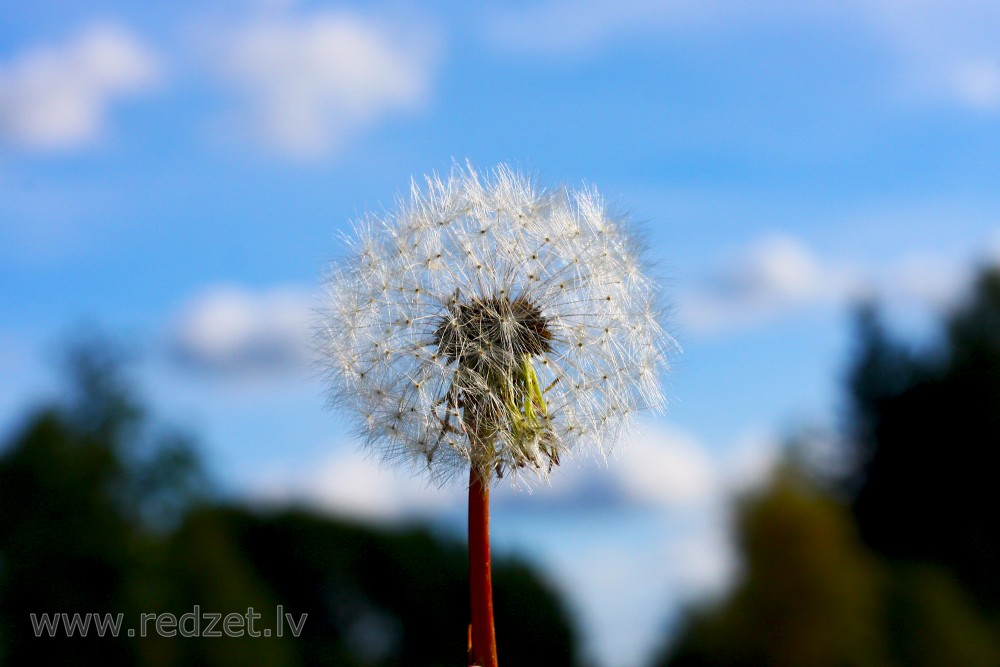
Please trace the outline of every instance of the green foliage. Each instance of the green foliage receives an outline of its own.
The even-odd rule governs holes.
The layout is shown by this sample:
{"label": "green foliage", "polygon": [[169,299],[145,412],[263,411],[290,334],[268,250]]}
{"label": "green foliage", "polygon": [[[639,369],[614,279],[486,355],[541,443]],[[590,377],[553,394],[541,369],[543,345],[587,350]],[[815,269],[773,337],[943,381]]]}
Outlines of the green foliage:
{"label": "green foliage", "polygon": [[878,552],[891,559],[935,562],[953,573],[986,611],[1000,614],[1000,524],[995,517],[999,503],[993,462],[1000,439],[1000,273],[993,271],[981,275],[970,301],[949,318],[942,347],[916,355],[887,339],[868,314],[860,352],[852,373],[851,397],[855,416],[853,439],[858,464],[849,480],[854,499],[852,508],[865,540]]}
{"label": "green foliage", "polygon": [[873,307],[863,307],[858,317],[859,347],[847,384],[852,408],[846,432],[850,465],[836,497],[793,468],[787,468],[763,491],[743,503],[736,528],[744,569],[742,579],[722,601],[688,613],[679,637],[656,664],[673,667],[767,665],[784,667],[843,666],[987,667],[1000,665],[1000,524],[996,518],[998,495],[992,463],[1000,437],[1000,271],[982,274],[969,301],[948,318],[940,346],[918,353],[888,338]]}
{"label": "green foliage", "polygon": [[[166,519],[168,506],[180,512],[197,471],[187,467],[186,443],[173,434],[152,433],[120,367],[121,358],[97,340],[89,340],[74,348],[67,357],[71,393],[66,403],[43,407],[29,416],[20,431],[0,447],[0,634],[2,653],[8,664],[131,664],[136,656],[135,642],[57,638],[36,641],[31,632],[29,613],[115,611],[137,616],[140,611],[159,608],[162,599],[137,595],[145,580],[154,578],[159,544],[149,521]],[[154,469],[162,469],[167,458],[173,462],[171,477],[177,481],[167,490]]]}
{"label": "green foliage", "polygon": [[[464,545],[437,537],[423,529],[377,530],[335,521],[306,512],[289,511],[267,517],[229,510],[226,520],[246,556],[290,609],[309,613],[309,622],[299,645],[307,664],[354,665],[460,665],[465,661],[468,608],[467,555]],[[505,664],[575,665],[574,638],[559,600],[528,567],[515,561],[498,560],[493,570],[496,622]],[[337,661],[329,658],[334,647],[340,653]]]}
{"label": "green foliage", "polygon": [[[146,667],[254,665],[260,667],[329,665],[339,667],[440,667],[464,665],[468,603],[465,545],[416,528],[391,530],[360,526],[299,510],[268,514],[212,503],[189,440],[153,426],[116,352],[94,339],[69,352],[69,399],[34,410],[0,447],[0,665],[138,665]],[[506,664],[576,665],[575,639],[560,601],[525,564],[500,558],[494,568],[497,627]],[[264,638],[158,638],[151,623],[146,637],[34,638],[29,613],[124,613],[125,627],[138,626],[141,613],[189,613],[197,605],[202,612],[245,613],[250,606],[263,615],[256,628],[275,628],[278,604],[295,618],[308,614],[302,635]]]}
{"label": "green foliage", "polygon": [[969,595],[949,572],[939,567],[922,564],[904,564],[893,567],[888,599],[893,643],[899,664],[914,667],[932,667],[944,665],[961,665],[965,667],[987,667],[1000,665],[1000,643],[997,631],[978,610]]}
{"label": "green foliage", "polygon": [[849,514],[807,484],[794,470],[788,469],[764,493],[745,501],[737,525],[745,565],[742,580],[729,597],[714,607],[693,614],[671,655],[657,664],[674,667],[693,667],[699,665],[801,667],[874,666],[886,664],[880,590],[881,575],[875,559],[866,551],[850,521]]}

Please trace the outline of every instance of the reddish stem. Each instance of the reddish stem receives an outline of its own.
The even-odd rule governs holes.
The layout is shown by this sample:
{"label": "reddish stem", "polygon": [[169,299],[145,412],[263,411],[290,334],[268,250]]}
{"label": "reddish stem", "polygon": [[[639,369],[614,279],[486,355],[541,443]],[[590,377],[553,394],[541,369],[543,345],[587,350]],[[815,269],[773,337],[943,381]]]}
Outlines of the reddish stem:
{"label": "reddish stem", "polygon": [[468,664],[480,667],[498,667],[493,613],[489,534],[489,480],[483,480],[473,465],[470,476],[468,521],[469,543],[471,617],[471,647]]}

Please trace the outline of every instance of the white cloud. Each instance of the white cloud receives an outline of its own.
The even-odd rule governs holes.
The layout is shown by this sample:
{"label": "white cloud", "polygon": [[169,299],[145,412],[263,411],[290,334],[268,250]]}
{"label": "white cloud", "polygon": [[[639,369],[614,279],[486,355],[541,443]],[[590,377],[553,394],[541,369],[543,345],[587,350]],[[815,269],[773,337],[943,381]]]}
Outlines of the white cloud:
{"label": "white cloud", "polygon": [[954,304],[972,279],[973,269],[967,263],[928,254],[906,256],[889,266],[882,275],[876,275],[871,280],[876,294],[891,301],[895,305],[909,306],[914,305],[929,305],[939,310],[944,309]]}
{"label": "white cloud", "polygon": [[608,470],[601,472],[612,477],[624,496],[636,502],[666,507],[687,506],[705,502],[717,491],[718,479],[711,460],[702,444],[690,435],[679,430],[646,424],[642,435],[632,443],[623,447],[621,453],[609,462]]}
{"label": "white cloud", "polygon": [[820,309],[843,308],[863,298],[873,298],[895,310],[937,313],[955,304],[972,278],[973,268],[970,261],[991,264],[995,260],[987,254],[973,258],[924,252],[911,253],[869,264],[831,260],[821,256],[798,239],[785,235],[764,237],[718,264],[709,273],[678,294],[678,322],[688,332],[698,335],[738,332],[780,320],[812,313]]}
{"label": "white cloud", "polygon": [[779,235],[762,239],[723,264],[700,285],[681,295],[679,299],[681,324],[695,332],[709,332],[753,325],[802,308],[835,302],[856,289],[858,281],[853,271],[846,267],[823,261],[801,242],[789,236]]}
{"label": "white cloud", "polygon": [[421,477],[404,470],[389,470],[348,445],[339,443],[331,448],[338,452],[308,470],[273,472],[260,481],[256,492],[258,498],[271,502],[295,502],[309,504],[337,514],[372,520],[396,520],[404,517],[427,516],[445,508],[464,509],[463,491],[455,487],[440,489],[430,485]]}
{"label": "white cloud", "polygon": [[635,431],[627,436],[607,461],[597,459],[588,451],[568,458],[553,472],[549,483],[539,481],[523,483],[517,488],[500,484],[495,498],[496,503],[513,511],[548,511],[576,513],[590,509],[624,508],[683,509],[699,505],[717,491],[718,480],[714,463],[700,443],[687,432],[644,419]]}
{"label": "white cloud", "polygon": [[952,73],[953,88],[958,99],[970,107],[991,110],[1000,108],[1000,58],[994,61],[985,60],[955,63]]}
{"label": "white cloud", "polygon": [[169,343],[172,358],[184,366],[221,375],[278,374],[304,369],[311,359],[310,337],[313,318],[312,300],[303,290],[294,288],[274,289],[257,293],[235,287],[216,287],[207,290],[184,305],[173,323]]}
{"label": "white cloud", "polygon": [[[529,488],[499,483],[494,494],[494,503],[513,512],[551,510],[577,512],[596,507],[684,510],[712,505],[730,493],[752,486],[766,478],[774,461],[776,451],[771,440],[759,438],[739,444],[725,456],[713,458],[695,437],[677,428],[644,421],[639,436],[622,445],[618,454],[606,465],[582,455],[565,461],[553,474],[550,485],[540,481]],[[445,507],[461,507],[462,491],[460,483],[438,488],[427,483],[420,470],[388,469],[348,440],[331,448],[337,453],[307,468],[274,472],[259,481],[258,492],[263,498],[297,500],[342,513],[385,519],[423,516]]]}
{"label": "white cloud", "polygon": [[161,71],[158,57],[134,35],[122,27],[111,24],[95,24],[81,31],[74,39],[63,45],[38,47],[22,53],[6,63],[0,63],[0,139],[25,148],[38,150],[75,148],[96,142],[106,132],[110,110],[117,101],[153,88],[160,79]]}
{"label": "white cloud", "polygon": [[438,47],[431,33],[423,27],[399,29],[385,22],[345,11],[326,11],[303,17],[274,14],[230,31],[223,39],[220,55],[214,65],[218,75],[237,94],[239,110],[235,111],[235,123],[258,138],[265,146],[289,157],[314,158],[328,155],[377,122],[396,113],[411,111],[427,101]]}

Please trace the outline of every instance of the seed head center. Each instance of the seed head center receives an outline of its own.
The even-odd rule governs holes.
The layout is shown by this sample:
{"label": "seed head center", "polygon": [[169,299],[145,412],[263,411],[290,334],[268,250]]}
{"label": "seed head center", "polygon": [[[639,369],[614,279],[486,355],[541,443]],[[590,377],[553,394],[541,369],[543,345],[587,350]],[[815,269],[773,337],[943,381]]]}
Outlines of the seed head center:
{"label": "seed head center", "polygon": [[441,321],[435,332],[435,343],[439,351],[449,362],[458,361],[461,367],[481,372],[510,370],[525,355],[535,356],[551,351],[552,332],[548,320],[542,313],[539,307],[523,296],[511,299],[505,296],[489,296],[460,302],[457,297],[449,304],[448,313],[442,316]]}

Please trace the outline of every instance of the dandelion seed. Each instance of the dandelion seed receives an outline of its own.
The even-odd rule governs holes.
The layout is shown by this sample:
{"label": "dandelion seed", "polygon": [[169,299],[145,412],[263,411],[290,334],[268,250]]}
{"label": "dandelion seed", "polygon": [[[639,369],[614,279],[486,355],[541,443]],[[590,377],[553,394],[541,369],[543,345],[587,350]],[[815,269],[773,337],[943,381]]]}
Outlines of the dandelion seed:
{"label": "dandelion seed", "polygon": [[673,342],[658,323],[657,286],[641,271],[642,257],[625,221],[610,214],[596,190],[540,190],[528,179],[502,165],[486,178],[469,168],[454,170],[448,178],[428,177],[423,189],[413,183],[409,198],[400,200],[394,213],[357,222],[346,258],[332,269],[326,284],[327,304],[319,337],[322,358],[329,369],[331,402],[357,415],[364,443],[388,461],[406,460],[442,483],[464,472],[470,474],[470,555],[474,580],[486,581],[484,586],[473,585],[473,641],[477,662],[496,665],[491,622],[481,621],[488,598],[488,491],[494,477],[520,480],[528,473],[544,478],[572,452],[585,449],[607,456],[637,410],[664,406],[659,380]]}
{"label": "dandelion seed", "polygon": [[[424,189],[415,186],[394,212],[381,218],[367,217],[356,226],[347,257],[333,269],[326,283],[328,302],[319,343],[331,377],[331,402],[369,419],[363,420],[363,440],[386,460],[420,462],[436,482],[448,481],[472,466],[487,480],[494,474],[517,481],[528,471],[544,478],[567,453],[587,449],[606,456],[638,409],[661,407],[665,401],[658,382],[672,342],[658,323],[656,287],[640,270],[642,259],[624,221],[610,215],[596,191],[541,191],[528,179],[501,165],[486,179],[470,168],[455,170],[448,178],[428,177]],[[459,425],[466,435],[442,452],[441,405],[460,412]],[[613,417],[607,417],[606,405],[621,406]],[[433,465],[425,464],[433,447]]]}

